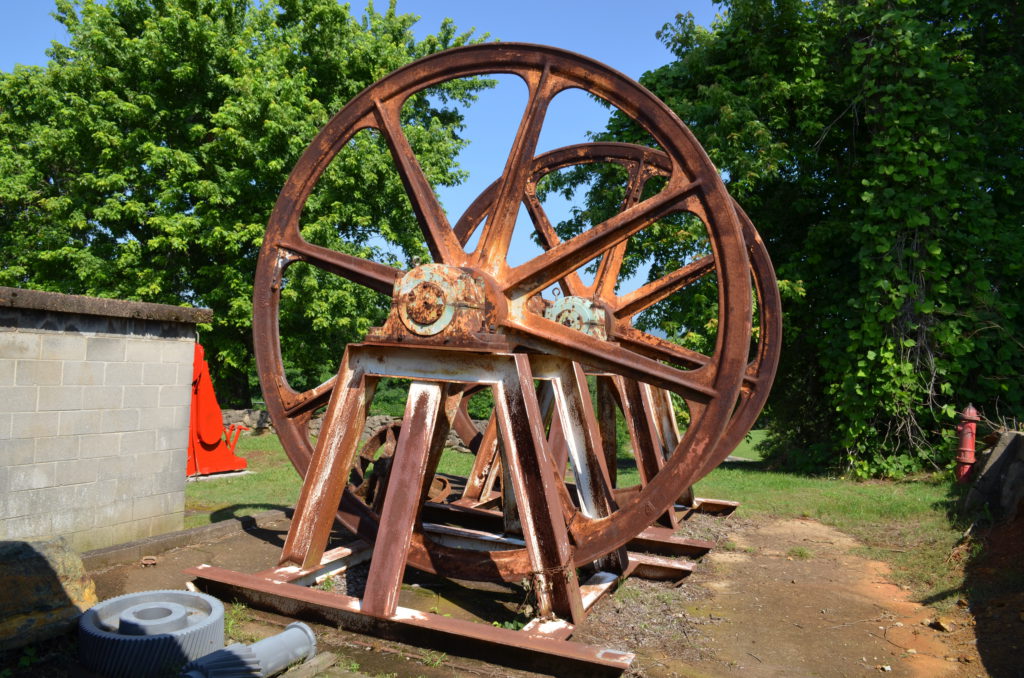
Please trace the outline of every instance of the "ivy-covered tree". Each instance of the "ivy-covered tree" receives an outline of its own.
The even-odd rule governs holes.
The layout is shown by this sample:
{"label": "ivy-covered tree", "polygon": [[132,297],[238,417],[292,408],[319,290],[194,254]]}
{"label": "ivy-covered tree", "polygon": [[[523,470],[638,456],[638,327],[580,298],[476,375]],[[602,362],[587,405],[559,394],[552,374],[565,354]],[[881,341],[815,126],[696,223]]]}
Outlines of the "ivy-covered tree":
{"label": "ivy-covered tree", "polygon": [[[1024,249],[1024,43],[1024,20],[1016,2],[965,0],[729,0],[710,30],[697,26],[689,16],[678,16],[658,34],[676,60],[643,76],[640,81],[670,105],[693,130],[764,237],[784,285],[786,319],[784,356],[771,398],[769,451],[775,458],[811,469],[845,468],[859,475],[900,475],[949,463],[954,409],[972,402],[990,417],[1020,415],[1024,406]],[[623,117],[614,115],[602,139],[638,141],[636,129]],[[602,203],[600,181],[593,189],[591,206]]]}
{"label": "ivy-covered tree", "polygon": [[[394,2],[382,14],[369,7],[360,19],[335,0],[58,0],[55,16],[71,35],[67,45],[53,44],[46,67],[17,67],[0,78],[0,284],[63,292],[213,308],[213,324],[200,330],[222,401],[246,403],[254,381],[251,330],[253,269],[267,218],[285,178],[304,147],[328,118],[363,88],[411,60],[469,41],[446,21],[435,35],[416,41],[410,29],[417,17],[396,14]],[[398,207],[408,203],[385,144],[371,134],[361,134],[335,161],[306,207],[304,235],[311,241],[379,260],[408,260],[425,252],[412,212]],[[317,270],[292,267],[282,302],[292,310],[281,319],[289,376],[308,383],[335,369],[341,346],[381,319],[384,306],[363,289]],[[453,160],[463,142],[458,135],[460,119],[447,102],[470,102],[482,81],[457,82],[407,103],[402,121],[429,179],[439,186],[457,183],[461,176]]]}

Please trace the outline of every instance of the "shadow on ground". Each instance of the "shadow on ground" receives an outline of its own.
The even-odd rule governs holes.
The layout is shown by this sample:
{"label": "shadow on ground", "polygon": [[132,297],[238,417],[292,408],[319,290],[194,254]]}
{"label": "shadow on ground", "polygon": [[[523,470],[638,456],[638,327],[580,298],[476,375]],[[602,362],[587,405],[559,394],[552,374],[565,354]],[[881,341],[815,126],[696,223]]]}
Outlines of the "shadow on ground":
{"label": "shadow on ground", "polygon": [[245,531],[270,544],[283,547],[286,535],[286,531],[262,528],[258,525],[255,516],[251,513],[275,510],[281,510],[290,521],[294,512],[293,508],[281,505],[264,503],[257,504],[238,504],[218,509],[210,513],[210,523],[216,523],[229,520],[236,520]]}
{"label": "shadow on ground", "polygon": [[974,552],[966,567],[967,600],[976,621],[975,631],[977,642],[977,649],[988,675],[994,678],[1024,678],[1024,571],[1024,512],[1019,511],[1012,521],[998,523],[979,531]]}

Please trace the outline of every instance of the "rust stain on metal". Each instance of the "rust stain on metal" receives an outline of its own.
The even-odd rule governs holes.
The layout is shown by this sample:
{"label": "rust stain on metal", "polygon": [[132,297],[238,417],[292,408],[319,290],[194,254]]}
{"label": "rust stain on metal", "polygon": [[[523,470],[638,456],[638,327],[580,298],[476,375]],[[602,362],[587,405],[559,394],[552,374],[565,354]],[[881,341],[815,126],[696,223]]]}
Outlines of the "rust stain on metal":
{"label": "rust stain on metal", "polygon": [[429,325],[435,323],[441,316],[444,310],[444,291],[434,283],[424,281],[420,283],[405,295],[400,302],[406,306],[410,318],[418,325]]}

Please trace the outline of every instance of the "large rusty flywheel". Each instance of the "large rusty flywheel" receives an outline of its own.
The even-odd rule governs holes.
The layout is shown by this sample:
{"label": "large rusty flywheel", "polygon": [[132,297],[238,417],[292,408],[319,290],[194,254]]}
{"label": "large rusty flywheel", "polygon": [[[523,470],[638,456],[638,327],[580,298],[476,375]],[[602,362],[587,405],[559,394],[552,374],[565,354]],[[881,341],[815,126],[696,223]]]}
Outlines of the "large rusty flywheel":
{"label": "large rusty flywheel", "polygon": [[[505,43],[459,48],[424,58],[383,78],[350,101],[317,135],[293,169],[270,218],[258,264],[254,300],[254,345],[265,401],[283,445],[305,482],[281,560],[309,567],[321,558],[334,519],[376,546],[363,604],[370,613],[389,614],[405,564],[450,577],[515,581],[533,577],[542,611],[572,618],[578,614],[575,568],[597,565],[614,571],[623,545],[665,514],[694,483],[722,462],[753,425],[766,399],[777,366],[781,315],[775,277],[763,243],[691,132],[665,105],[637,83],[593,60],[550,47]],[[521,77],[530,94],[501,176],[457,219],[445,213],[422,170],[400,118],[409,97],[451,79],[499,74]],[[386,141],[433,260],[404,270],[310,243],[301,234],[302,209],[333,158],[362,130],[374,130]],[[303,262],[391,297],[387,320],[339,355],[337,376],[311,389],[293,389],[285,374],[278,323],[282,287],[294,262]],[[617,168],[625,178],[621,205],[615,214],[579,232],[555,231],[536,189],[549,173],[595,163]],[[550,102],[569,89],[584,90],[623,112],[651,137],[652,146],[592,142],[542,153],[537,146]],[[713,337],[702,354],[636,320],[664,302],[682,304],[697,287],[711,312],[701,329]],[[438,495],[435,471],[451,426],[465,438],[476,437],[477,462],[460,499]],[[637,284],[637,252],[663,241],[672,247],[673,225],[696,222],[704,249]],[[481,541],[452,531],[432,531],[423,519],[424,503],[499,515],[500,532]],[[377,384],[384,377],[409,382],[403,422],[359,441]],[[615,421],[625,421],[640,482],[625,488],[616,476]],[[540,253],[521,264],[508,263],[518,215],[524,206]],[[484,388],[493,392],[494,414],[482,436],[468,422],[465,401]],[[487,475],[498,479],[497,501],[486,503],[480,489]],[[325,411],[322,430],[312,443],[307,425],[316,411]]]}

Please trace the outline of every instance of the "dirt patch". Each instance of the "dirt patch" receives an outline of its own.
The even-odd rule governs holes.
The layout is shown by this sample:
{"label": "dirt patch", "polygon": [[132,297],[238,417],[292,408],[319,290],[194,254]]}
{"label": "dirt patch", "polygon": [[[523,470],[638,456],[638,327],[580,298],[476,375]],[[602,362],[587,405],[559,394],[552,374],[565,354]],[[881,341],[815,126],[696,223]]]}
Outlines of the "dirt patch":
{"label": "dirt patch", "polygon": [[850,537],[812,520],[789,520],[757,523],[728,520],[719,522],[734,527],[681,588],[631,580],[596,610],[577,636],[582,640],[614,645],[617,640],[637,653],[635,676],[860,676],[881,674],[919,678],[955,678],[985,674],[974,646],[970,615],[960,610],[943,619],[950,633],[930,627],[936,613],[910,600],[909,592],[889,582],[887,565],[852,554],[859,544]]}
{"label": "dirt patch", "polygon": [[921,678],[960,675],[959,656],[970,662],[977,659],[957,654],[941,631],[926,626],[933,613],[910,600],[907,591],[887,581],[888,569],[883,563],[866,560],[850,553],[859,545],[855,540],[829,527],[811,520],[785,520],[754,526],[732,535],[736,550],[712,552],[708,559],[715,571],[701,584],[713,592],[710,599],[693,608],[696,613],[718,620],[708,637],[708,647],[716,657],[708,667],[717,675],[776,676],[791,675],[848,676],[880,673]]}

